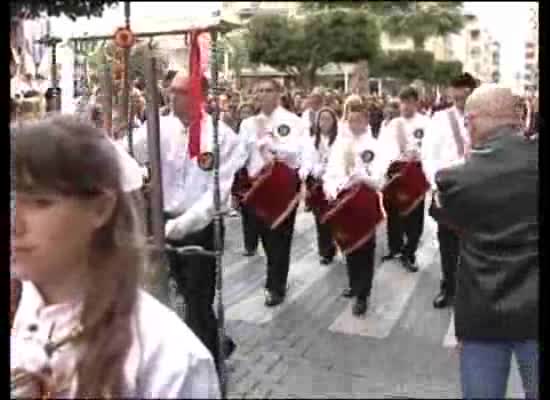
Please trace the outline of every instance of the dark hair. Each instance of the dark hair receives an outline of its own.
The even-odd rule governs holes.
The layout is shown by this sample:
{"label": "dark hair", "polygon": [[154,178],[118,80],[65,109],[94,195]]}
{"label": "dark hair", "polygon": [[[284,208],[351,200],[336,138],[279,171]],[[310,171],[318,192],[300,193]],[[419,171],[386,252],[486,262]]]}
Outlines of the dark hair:
{"label": "dark hair", "polygon": [[450,85],[453,88],[467,88],[472,90],[478,87],[479,86],[478,82],[473,76],[468,73],[464,73],[460,75],[451,80]]}
{"label": "dark hair", "polygon": [[419,95],[417,90],[413,87],[407,87],[400,92],[399,96],[400,100],[405,101],[409,100],[418,101],[419,99]]}
{"label": "dark hair", "polygon": [[315,138],[315,148],[319,149],[320,142],[321,138],[320,119],[322,113],[326,112],[330,114],[333,120],[333,126],[329,135],[329,146],[332,146],[337,136],[338,132],[338,118],[336,112],[332,109],[328,107],[323,107],[319,111],[312,127],[312,133]]}
{"label": "dark hair", "polygon": [[15,128],[15,191],[41,191],[54,192],[79,198],[88,198],[108,189],[116,194],[116,203],[110,220],[95,232],[92,242],[90,277],[85,290],[83,307],[80,320],[85,332],[81,339],[84,351],[78,357],[76,369],[78,384],[76,398],[99,398],[108,395],[117,398],[124,397],[127,393],[124,369],[132,341],[132,317],[136,306],[139,280],[139,273],[143,259],[143,227],[131,197],[122,191],[121,172],[117,151],[104,132],[85,121],[72,116],[57,115],[36,122],[23,124]]}
{"label": "dark hair", "polygon": [[173,70],[169,70],[165,75],[163,80],[165,81],[169,81],[171,82],[177,74],[177,71]]}

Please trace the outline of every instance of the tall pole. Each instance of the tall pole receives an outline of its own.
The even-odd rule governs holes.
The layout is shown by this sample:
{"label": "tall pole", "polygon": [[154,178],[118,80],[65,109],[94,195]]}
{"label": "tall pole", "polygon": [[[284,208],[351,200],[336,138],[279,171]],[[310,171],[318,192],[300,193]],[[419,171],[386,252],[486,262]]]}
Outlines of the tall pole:
{"label": "tall pole", "polygon": [[[133,134],[132,130],[133,120],[131,110],[133,109],[130,105],[131,100],[130,95],[129,59],[130,57],[130,48],[125,48],[123,51],[123,63],[124,67],[123,74],[123,89],[121,107],[121,117],[127,124],[128,146],[129,152],[133,157]],[[126,29],[130,30],[130,1],[124,1],[125,25]]]}
{"label": "tall pole", "polygon": [[227,389],[224,343],[225,343],[225,320],[223,300],[223,279],[222,256],[222,219],[219,169],[220,165],[219,132],[219,120],[220,116],[219,107],[219,97],[218,76],[219,66],[218,64],[217,31],[211,32],[212,56],[212,87],[216,105],[212,116],[213,124],[213,138],[214,166],[213,170],[214,180],[214,205],[215,209],[214,226],[214,247],[216,262],[216,291],[217,301],[218,333],[219,370],[220,380],[220,386],[222,398],[226,397]]}

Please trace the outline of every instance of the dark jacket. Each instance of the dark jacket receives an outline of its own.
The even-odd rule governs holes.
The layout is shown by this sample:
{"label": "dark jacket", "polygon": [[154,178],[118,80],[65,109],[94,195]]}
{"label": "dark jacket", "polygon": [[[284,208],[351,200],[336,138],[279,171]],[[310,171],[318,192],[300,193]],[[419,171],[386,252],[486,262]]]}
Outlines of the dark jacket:
{"label": "dark jacket", "polygon": [[489,140],[481,147],[473,150],[467,162],[463,165],[440,171],[436,177],[443,212],[447,220],[461,229],[460,261],[457,272],[457,289],[455,303],[455,329],[458,340],[515,340],[536,339],[538,335],[539,268],[538,259],[538,141],[526,139],[513,127],[503,127],[496,130]]}

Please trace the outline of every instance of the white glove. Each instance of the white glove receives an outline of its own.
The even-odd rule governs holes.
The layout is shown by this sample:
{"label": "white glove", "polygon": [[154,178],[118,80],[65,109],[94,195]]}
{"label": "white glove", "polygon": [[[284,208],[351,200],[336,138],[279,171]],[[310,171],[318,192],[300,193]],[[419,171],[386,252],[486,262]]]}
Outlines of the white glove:
{"label": "white glove", "polygon": [[323,164],[318,164],[313,167],[312,174],[315,178],[320,179],[323,175],[325,171],[325,165]]}
{"label": "white glove", "polygon": [[184,213],[184,214],[174,219],[167,221],[165,228],[165,238],[174,240],[178,240],[182,239],[191,232],[194,221],[190,217],[188,213]]}
{"label": "white glove", "polygon": [[309,174],[309,172],[303,168],[299,170],[298,174],[301,181],[306,181],[307,178]]}

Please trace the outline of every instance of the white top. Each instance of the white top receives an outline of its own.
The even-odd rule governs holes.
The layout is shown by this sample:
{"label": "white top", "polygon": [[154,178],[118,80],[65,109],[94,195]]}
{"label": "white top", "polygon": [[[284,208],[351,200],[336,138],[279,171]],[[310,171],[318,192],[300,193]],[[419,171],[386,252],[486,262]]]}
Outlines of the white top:
{"label": "white top", "polygon": [[[219,384],[212,356],[202,343],[177,315],[144,291],[140,290],[132,328],[133,339],[124,370],[129,392],[127,397],[138,398],[220,398]],[[33,284],[27,281],[23,285],[22,297],[14,321],[11,337],[11,369],[22,368],[30,372],[37,372],[47,365],[53,372],[53,378],[60,380],[53,398],[75,398],[78,378],[73,374],[80,349],[74,342],[70,342],[53,353],[51,359],[47,358],[44,347],[51,331],[53,342],[66,336],[77,325],[81,304],[77,302],[73,304],[45,305],[41,295]],[[25,393],[20,393],[20,397],[26,397]]]}
{"label": "white top", "polygon": [[458,149],[450,121],[449,117],[449,113],[454,113],[458,123],[459,128],[459,132],[463,139],[466,152],[470,145],[470,139],[464,123],[464,116],[455,106],[435,113],[428,128],[428,133],[422,149],[422,153],[423,167],[427,178],[433,189],[436,189],[435,179],[435,175],[439,170],[453,166],[464,162],[464,157],[459,155]]}
{"label": "white top", "polygon": [[[214,184],[213,169],[203,169],[199,166],[198,158],[190,159],[187,148],[188,138],[188,128],[184,126],[178,118],[172,114],[167,116],[160,117],[160,135],[162,183],[164,199],[164,209],[171,214],[180,215],[177,219],[169,221],[166,228],[168,238],[179,239],[188,234],[205,228],[213,219],[215,210],[213,198]],[[221,203],[225,205],[228,200],[235,172],[243,165],[246,156],[244,148],[239,136],[234,133],[227,125],[219,120],[220,171],[219,169]],[[142,163],[148,161],[147,148],[147,128],[145,124],[135,132],[134,154],[137,160]],[[213,127],[212,118],[206,114],[202,124],[201,149],[201,156],[213,152]]]}
{"label": "white top", "polygon": [[381,190],[385,182],[385,174],[388,168],[390,161],[387,157],[387,152],[384,152],[379,142],[370,134],[366,132],[359,136],[351,134],[344,136],[338,137],[332,147],[326,171],[324,175],[324,183],[323,188],[328,197],[332,198],[336,198],[338,193],[356,183],[362,181],[376,190]]}
{"label": "white top", "polygon": [[118,154],[122,177],[122,188],[124,192],[132,192],[140,189],[143,185],[143,181],[147,174],[147,172],[145,168],[140,167],[136,160],[129,155],[124,145],[120,140],[116,141],[111,139],[110,141],[114,146]]}
{"label": "white top", "polygon": [[250,117],[242,121],[240,132],[239,136],[243,138],[246,148],[247,157],[245,165],[248,169],[249,175],[254,176],[259,172],[268,161],[262,154],[261,148],[264,155],[266,151],[270,151],[276,154],[277,158],[284,162],[291,168],[296,169],[300,167],[302,149],[304,145],[304,141],[308,140],[309,132],[303,122],[299,117],[279,106],[273,112],[270,116],[261,113],[258,115]]}
{"label": "white top", "polygon": [[[421,159],[421,152],[422,144],[429,133],[428,128],[431,122],[429,118],[419,113],[415,113],[415,115],[411,118],[398,117],[393,119],[387,126],[385,126],[379,136],[380,147],[384,153],[384,158],[392,161],[402,160]],[[404,147],[403,152],[400,146],[399,126],[403,126],[404,138]]]}
{"label": "white top", "polygon": [[304,140],[304,145],[302,151],[301,159],[302,161],[299,173],[300,179],[305,180],[310,175],[318,179],[322,179],[326,169],[332,146],[329,143],[329,138],[321,134],[318,150],[315,146],[315,142],[316,138],[311,136]]}
{"label": "white top", "polygon": [[302,113],[301,119],[303,122],[305,127],[308,131],[309,132],[312,126],[312,122],[315,123],[317,116],[318,112],[315,112],[313,109],[309,108]]}

